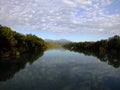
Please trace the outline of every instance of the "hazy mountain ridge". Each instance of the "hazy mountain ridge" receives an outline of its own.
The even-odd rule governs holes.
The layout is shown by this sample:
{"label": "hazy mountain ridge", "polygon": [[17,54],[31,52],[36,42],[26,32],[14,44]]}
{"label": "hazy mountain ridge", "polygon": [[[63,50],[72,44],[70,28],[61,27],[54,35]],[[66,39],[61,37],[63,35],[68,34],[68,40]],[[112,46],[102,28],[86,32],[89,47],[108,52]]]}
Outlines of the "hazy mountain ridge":
{"label": "hazy mountain ridge", "polygon": [[64,39],[55,40],[49,39],[45,39],[46,42],[51,42],[59,44],[67,43],[72,42],[72,41]]}

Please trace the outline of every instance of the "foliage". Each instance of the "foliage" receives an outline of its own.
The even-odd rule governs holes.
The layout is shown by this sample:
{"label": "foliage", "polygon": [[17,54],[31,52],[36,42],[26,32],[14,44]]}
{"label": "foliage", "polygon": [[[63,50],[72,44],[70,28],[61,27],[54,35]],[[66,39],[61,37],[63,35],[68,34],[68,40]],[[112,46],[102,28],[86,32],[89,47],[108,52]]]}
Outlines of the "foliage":
{"label": "foliage", "polygon": [[117,35],[113,37],[108,38],[110,39],[104,40],[103,40],[95,42],[81,42],[75,43],[77,42],[71,43],[70,43],[63,45],[63,47],[73,50],[79,50],[77,51],[82,50],[89,50],[103,52],[114,52],[115,53],[120,52],[120,36]]}
{"label": "foliage", "polygon": [[104,61],[108,61],[109,64],[113,64],[114,67],[119,67],[120,65],[120,55],[119,57],[120,49],[120,36],[116,35],[112,37],[110,37],[110,38],[106,40],[102,40],[94,42],[76,42],[65,44],[64,43],[63,47],[72,51],[81,52],[79,53],[84,53],[86,55],[91,55],[95,56],[101,60]]}
{"label": "foliage", "polygon": [[59,46],[57,43],[53,42],[46,42],[47,48],[55,48]]}
{"label": "foliage", "polygon": [[24,35],[11,30],[9,27],[4,26],[0,26],[0,57],[6,57],[12,55],[19,55],[21,53],[30,51],[32,52],[38,50],[42,50],[46,48],[46,43],[42,39],[37,37],[37,36],[30,34]]}

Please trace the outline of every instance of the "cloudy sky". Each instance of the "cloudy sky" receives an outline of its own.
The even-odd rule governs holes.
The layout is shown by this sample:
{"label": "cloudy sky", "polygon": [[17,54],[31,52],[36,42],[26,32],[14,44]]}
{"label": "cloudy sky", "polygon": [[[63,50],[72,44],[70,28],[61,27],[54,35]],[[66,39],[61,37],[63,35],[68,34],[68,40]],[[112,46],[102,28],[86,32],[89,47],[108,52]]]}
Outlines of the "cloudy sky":
{"label": "cloudy sky", "polygon": [[44,39],[66,39],[74,41],[89,41],[102,39],[107,38],[114,35],[120,35],[120,0],[0,0],[0,23],[1,25],[5,25],[10,27],[14,30],[18,32],[26,34],[26,33],[30,33],[35,34],[40,37]]}

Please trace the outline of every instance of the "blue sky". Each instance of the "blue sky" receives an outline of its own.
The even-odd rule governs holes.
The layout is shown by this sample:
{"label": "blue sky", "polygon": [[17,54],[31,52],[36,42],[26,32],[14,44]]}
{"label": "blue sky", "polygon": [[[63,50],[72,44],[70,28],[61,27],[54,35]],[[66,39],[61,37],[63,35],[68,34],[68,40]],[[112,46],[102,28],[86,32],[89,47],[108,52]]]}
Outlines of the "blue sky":
{"label": "blue sky", "polygon": [[120,0],[0,0],[0,23],[1,25],[5,25],[10,27],[14,30],[18,32],[26,34],[30,34],[28,33],[34,34],[44,39],[55,39],[53,40],[60,39],[66,39],[74,41],[94,41],[102,39],[105,39],[114,35],[120,35]]}

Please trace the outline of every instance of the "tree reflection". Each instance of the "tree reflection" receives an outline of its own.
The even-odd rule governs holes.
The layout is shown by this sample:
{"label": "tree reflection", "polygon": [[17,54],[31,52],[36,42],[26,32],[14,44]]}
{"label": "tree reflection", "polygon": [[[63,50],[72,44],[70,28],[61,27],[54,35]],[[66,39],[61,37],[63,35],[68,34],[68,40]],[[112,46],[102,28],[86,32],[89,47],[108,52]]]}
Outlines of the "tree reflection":
{"label": "tree reflection", "polygon": [[[91,55],[97,57],[100,61],[108,63],[108,65],[111,65],[116,68],[120,67],[120,57],[119,53],[110,52],[108,53],[101,51],[103,52],[98,51],[88,50],[82,50],[84,49],[79,50],[69,49],[71,51],[80,52],[78,53],[83,53],[84,55],[91,56]],[[67,49],[68,49],[68,48],[67,47]]]}
{"label": "tree reflection", "polygon": [[17,57],[5,58],[0,58],[0,81],[5,81],[11,78],[18,72],[22,69],[24,69],[27,63],[31,64],[45,53],[43,51],[41,52],[27,53]]}

